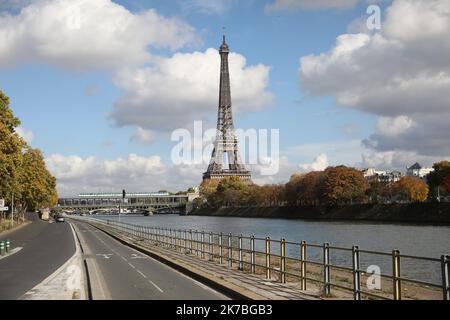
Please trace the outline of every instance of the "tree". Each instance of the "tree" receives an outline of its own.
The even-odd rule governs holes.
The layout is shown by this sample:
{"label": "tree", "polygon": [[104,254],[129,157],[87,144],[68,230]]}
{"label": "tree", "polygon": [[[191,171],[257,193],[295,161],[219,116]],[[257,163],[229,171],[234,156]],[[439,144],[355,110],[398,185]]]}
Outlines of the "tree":
{"label": "tree", "polygon": [[299,195],[301,182],[303,178],[307,175],[303,173],[296,173],[291,176],[291,177],[288,183],[287,182],[284,188],[283,199],[289,204],[294,205],[298,204],[300,199]]}
{"label": "tree", "polygon": [[219,183],[217,187],[217,194],[220,205],[231,206],[235,206],[245,202],[249,195],[250,190],[249,185],[238,177],[234,176],[226,177],[222,179]]}
{"label": "tree", "polygon": [[416,202],[421,202],[426,200],[428,196],[429,189],[426,183],[421,179],[414,177],[406,176],[403,177],[393,185],[393,193],[397,196],[404,200]]}
{"label": "tree", "polygon": [[205,180],[201,183],[200,188],[200,196],[205,199],[208,205],[214,207],[215,207],[218,201],[217,202],[217,197],[216,193],[217,191],[217,187],[219,183],[219,180],[209,179],[211,180]]}
{"label": "tree", "polygon": [[5,198],[6,202],[9,203],[12,195],[19,196],[22,190],[19,180],[20,170],[23,158],[22,154],[22,150],[25,145],[25,143],[15,132],[16,127],[20,125],[19,119],[14,116],[11,109],[9,107],[9,99],[0,89],[0,197]]}
{"label": "tree", "polygon": [[45,163],[41,151],[37,149],[27,148],[24,154],[20,182],[23,188],[21,203],[26,209],[35,210],[44,207],[53,207],[57,202],[58,196],[56,192],[56,180],[48,171],[45,166]]}
{"label": "tree", "polygon": [[39,150],[30,148],[26,143],[15,131],[18,125],[20,125],[20,120],[14,116],[12,111],[9,107],[9,99],[0,89],[0,196],[4,198],[9,202],[13,194],[14,195],[17,212],[24,218],[24,214],[27,209],[35,209],[52,206],[57,203],[56,180],[46,169],[43,157]]}
{"label": "tree", "polygon": [[298,192],[298,197],[301,204],[306,205],[320,205],[320,199],[322,196],[322,188],[324,176],[324,171],[314,171],[308,173],[299,181]]}
{"label": "tree", "polygon": [[367,200],[366,193],[368,188],[368,184],[364,177],[362,171],[344,166],[338,166],[336,167],[330,167],[326,169],[322,189],[323,202],[327,205],[348,204],[365,202]]}
{"label": "tree", "polygon": [[436,197],[438,192],[437,190],[439,187],[443,186],[443,184],[445,180],[450,174],[450,161],[440,161],[442,162],[435,163],[433,166],[434,171],[430,172],[427,177],[427,181],[429,188]]}
{"label": "tree", "polygon": [[369,186],[369,187],[367,191],[367,194],[369,198],[369,201],[373,203],[378,203],[379,197],[382,195],[384,187],[385,187],[378,179],[374,179],[368,182]]}
{"label": "tree", "polygon": [[450,193],[450,174],[443,180],[442,185],[444,188],[446,192]]}

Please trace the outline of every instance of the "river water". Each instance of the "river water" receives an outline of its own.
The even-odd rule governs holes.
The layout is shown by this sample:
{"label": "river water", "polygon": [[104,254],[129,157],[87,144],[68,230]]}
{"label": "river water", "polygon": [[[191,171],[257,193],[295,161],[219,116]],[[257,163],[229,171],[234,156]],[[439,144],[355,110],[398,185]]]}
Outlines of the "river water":
{"label": "river water", "polygon": [[[210,232],[239,235],[249,236],[253,234],[257,237],[270,237],[277,240],[283,238],[291,242],[299,242],[304,240],[308,243],[320,245],[327,241],[332,246],[350,248],[354,245],[358,245],[360,249],[378,251],[389,253],[394,249],[399,249],[401,254],[435,258],[439,258],[443,254],[450,254],[450,226],[412,225],[365,222],[296,220],[255,218],[190,216],[169,215],[139,216],[123,216],[119,218],[124,222],[139,225],[177,229],[188,229]],[[405,258],[402,262],[402,276],[412,277],[416,279],[441,283],[440,263],[414,260]],[[361,263],[363,268],[372,265],[379,265],[383,274],[392,274],[392,262],[391,257],[365,254],[361,254]],[[330,250],[332,264],[349,266],[351,262],[351,253],[347,251]],[[310,248],[308,252],[308,259],[320,261],[322,257],[322,248]],[[288,245],[287,250],[288,255],[298,257],[299,249],[297,245]],[[103,219],[118,220],[119,216],[96,216]],[[256,248],[262,250],[264,241],[259,241]],[[274,245],[273,252],[278,253],[278,246]]]}

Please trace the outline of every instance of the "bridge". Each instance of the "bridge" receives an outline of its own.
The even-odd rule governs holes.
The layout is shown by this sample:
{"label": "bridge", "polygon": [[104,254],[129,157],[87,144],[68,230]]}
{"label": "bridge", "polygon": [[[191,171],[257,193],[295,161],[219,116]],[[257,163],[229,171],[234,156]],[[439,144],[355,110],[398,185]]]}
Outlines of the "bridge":
{"label": "bridge", "polygon": [[58,199],[58,203],[57,207],[66,210],[71,210],[88,211],[92,212],[98,210],[118,210],[119,208],[133,210],[133,209],[153,212],[157,211],[162,213],[166,212],[171,213],[180,213],[184,212],[186,205],[198,197],[198,193],[190,193],[178,195],[173,195],[166,192],[151,192],[149,193],[128,193],[125,199],[122,198],[122,193],[86,193],[80,194],[76,197],[67,197]]}

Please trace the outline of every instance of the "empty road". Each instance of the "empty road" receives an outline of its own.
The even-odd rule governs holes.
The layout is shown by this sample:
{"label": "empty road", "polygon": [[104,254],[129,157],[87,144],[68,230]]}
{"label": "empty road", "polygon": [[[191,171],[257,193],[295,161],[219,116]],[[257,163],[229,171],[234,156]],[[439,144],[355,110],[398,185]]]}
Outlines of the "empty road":
{"label": "empty road", "polygon": [[71,220],[80,239],[87,263],[92,290],[93,299],[122,299],[126,300],[149,299],[174,300],[184,299],[195,300],[227,299],[227,297],[186,276],[156,260],[122,244],[108,235],[84,222]]}

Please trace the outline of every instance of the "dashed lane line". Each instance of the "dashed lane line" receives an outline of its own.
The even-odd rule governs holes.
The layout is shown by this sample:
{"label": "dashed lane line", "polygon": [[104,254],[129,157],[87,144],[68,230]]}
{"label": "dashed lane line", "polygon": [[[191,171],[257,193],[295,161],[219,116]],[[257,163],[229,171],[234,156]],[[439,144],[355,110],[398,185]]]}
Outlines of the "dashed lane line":
{"label": "dashed lane line", "polygon": [[153,285],[156,289],[162,293],[164,293],[164,291],[152,281],[150,280],[149,279],[149,283]]}
{"label": "dashed lane line", "polygon": [[148,277],[139,270],[136,271],[143,277],[146,278]]}

